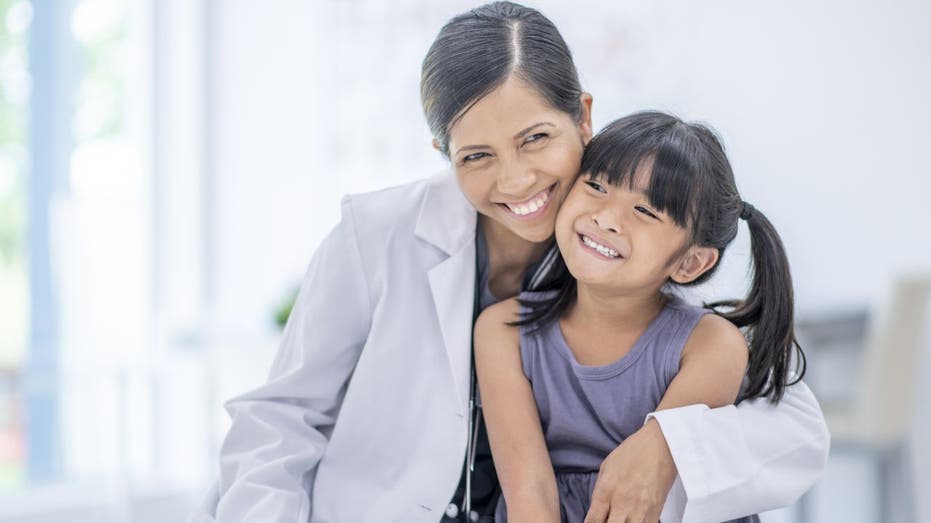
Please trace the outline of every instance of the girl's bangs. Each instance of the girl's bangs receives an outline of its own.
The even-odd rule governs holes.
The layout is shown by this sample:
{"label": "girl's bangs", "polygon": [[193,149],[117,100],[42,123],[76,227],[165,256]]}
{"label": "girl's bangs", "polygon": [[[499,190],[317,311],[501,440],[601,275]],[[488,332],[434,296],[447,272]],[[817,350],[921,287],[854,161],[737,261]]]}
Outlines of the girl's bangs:
{"label": "girl's bangs", "polygon": [[632,118],[619,120],[599,133],[590,143],[583,156],[581,172],[617,187],[625,185],[631,189],[642,184],[643,176],[647,175],[649,182],[645,189],[651,205],[658,210],[670,216],[680,227],[687,228],[688,224],[693,223],[695,205],[690,196],[698,193],[693,186],[697,178],[695,156],[699,151],[697,140],[684,126],[676,125],[675,121],[653,122],[652,126]]}

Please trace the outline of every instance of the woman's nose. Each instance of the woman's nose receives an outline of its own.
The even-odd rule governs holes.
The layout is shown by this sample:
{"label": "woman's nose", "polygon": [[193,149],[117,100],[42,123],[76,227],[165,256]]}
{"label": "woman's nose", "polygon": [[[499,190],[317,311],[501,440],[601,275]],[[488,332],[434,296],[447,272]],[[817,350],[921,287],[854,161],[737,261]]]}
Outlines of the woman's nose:
{"label": "woman's nose", "polygon": [[519,165],[502,166],[497,177],[497,189],[504,194],[520,198],[530,196],[529,192],[536,183],[536,176],[531,169],[523,168]]}

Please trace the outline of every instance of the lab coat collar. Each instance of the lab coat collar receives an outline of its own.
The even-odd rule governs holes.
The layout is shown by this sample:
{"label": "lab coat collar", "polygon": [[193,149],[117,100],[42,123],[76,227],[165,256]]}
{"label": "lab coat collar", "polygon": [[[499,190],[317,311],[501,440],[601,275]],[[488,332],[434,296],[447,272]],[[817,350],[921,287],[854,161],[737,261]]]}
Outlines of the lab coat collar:
{"label": "lab coat collar", "polygon": [[462,193],[454,174],[450,171],[446,171],[429,178],[426,191],[415,228],[415,235],[439,248],[451,256],[459,252],[466,246],[474,243],[477,215],[475,210]]}
{"label": "lab coat collar", "polygon": [[475,233],[477,220],[476,212],[462,193],[453,174],[449,172],[432,177],[429,181],[415,229],[415,235],[444,251],[450,256],[429,270],[428,277],[441,331],[456,389],[462,416],[466,415],[470,391],[471,341],[476,271]]}

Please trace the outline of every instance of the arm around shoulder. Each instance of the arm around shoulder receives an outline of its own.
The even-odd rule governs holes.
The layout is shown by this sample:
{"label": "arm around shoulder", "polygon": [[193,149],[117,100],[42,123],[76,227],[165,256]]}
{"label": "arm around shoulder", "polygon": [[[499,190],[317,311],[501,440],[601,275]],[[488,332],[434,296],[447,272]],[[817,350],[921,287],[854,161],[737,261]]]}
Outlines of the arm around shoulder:
{"label": "arm around shoulder", "polygon": [[225,405],[232,422],[221,448],[219,481],[191,521],[276,521],[283,518],[305,521],[309,518],[314,471],[325,451],[329,432],[335,422],[345,388],[367,336],[371,315],[370,299],[352,213],[351,200],[343,201],[341,221],[320,245],[311,260],[267,381],[264,385],[230,400]]}
{"label": "arm around shoulder", "polygon": [[820,407],[808,387],[802,381],[788,387],[782,400],[776,406],[764,397],[742,401],[739,406],[729,405],[711,409],[706,405],[692,405],[655,412],[649,416],[658,421],[677,467],[680,481],[670,494],[670,503],[678,499],[677,515],[684,521],[721,521],[790,505],[814,484],[826,464],[830,439]]}

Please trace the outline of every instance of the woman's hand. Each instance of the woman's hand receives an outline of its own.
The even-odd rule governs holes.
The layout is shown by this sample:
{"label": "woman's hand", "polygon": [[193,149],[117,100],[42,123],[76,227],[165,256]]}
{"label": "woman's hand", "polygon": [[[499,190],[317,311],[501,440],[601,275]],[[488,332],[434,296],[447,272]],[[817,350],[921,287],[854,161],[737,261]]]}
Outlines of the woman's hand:
{"label": "woman's hand", "polygon": [[654,523],[658,521],[666,498],[677,476],[677,469],[658,423],[653,418],[609,454],[601,465],[594,489],[590,508],[584,523],[638,523],[645,522]]}

